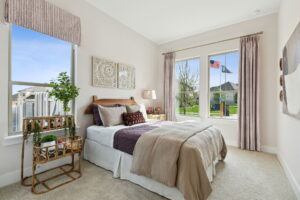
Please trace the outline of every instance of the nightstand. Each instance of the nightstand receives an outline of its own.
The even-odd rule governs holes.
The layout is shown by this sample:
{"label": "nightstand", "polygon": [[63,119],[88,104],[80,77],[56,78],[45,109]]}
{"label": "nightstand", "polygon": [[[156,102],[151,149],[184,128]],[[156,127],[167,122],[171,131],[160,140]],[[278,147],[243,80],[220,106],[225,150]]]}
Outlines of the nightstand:
{"label": "nightstand", "polygon": [[149,119],[164,120],[166,120],[166,114],[148,114],[147,117]]}

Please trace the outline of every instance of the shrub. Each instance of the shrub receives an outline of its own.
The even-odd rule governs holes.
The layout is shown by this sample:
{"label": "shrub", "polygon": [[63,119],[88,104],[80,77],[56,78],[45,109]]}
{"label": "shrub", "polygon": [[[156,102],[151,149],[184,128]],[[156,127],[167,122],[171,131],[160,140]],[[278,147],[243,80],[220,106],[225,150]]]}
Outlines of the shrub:
{"label": "shrub", "polygon": [[57,137],[54,135],[47,135],[43,137],[42,136],[41,143],[50,142],[57,140]]}

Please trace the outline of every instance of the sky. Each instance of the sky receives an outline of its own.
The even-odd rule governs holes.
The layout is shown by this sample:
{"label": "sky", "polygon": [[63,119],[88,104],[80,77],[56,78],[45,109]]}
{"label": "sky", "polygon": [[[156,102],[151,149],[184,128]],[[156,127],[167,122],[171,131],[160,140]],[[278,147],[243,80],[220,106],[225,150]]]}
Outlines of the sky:
{"label": "sky", "polygon": [[[70,75],[71,63],[71,56],[72,44],[43,34],[14,25],[12,27],[12,48],[11,46],[12,55],[11,59],[12,63],[12,81],[30,82],[39,83],[49,83],[50,80],[56,78],[60,72],[68,72]],[[29,86],[13,86],[13,94],[20,90]]]}
{"label": "sky", "polygon": [[[219,86],[220,86],[220,82],[222,84],[229,81],[237,84],[238,82],[238,75],[239,57],[239,53],[237,52],[233,52],[231,53],[223,54],[215,56],[210,56],[209,59],[212,60],[219,61],[221,66],[222,65],[226,66],[228,70],[232,72],[233,73],[221,73],[222,68],[217,69],[213,68],[210,67],[210,87]],[[195,59],[188,60],[188,64],[192,73],[195,74],[199,74],[199,77],[201,77],[199,73],[200,73],[200,67],[204,67],[205,66],[201,66],[201,59],[197,58]],[[184,61],[180,61],[176,63],[176,68],[178,68],[178,66],[182,65],[186,62]]]}

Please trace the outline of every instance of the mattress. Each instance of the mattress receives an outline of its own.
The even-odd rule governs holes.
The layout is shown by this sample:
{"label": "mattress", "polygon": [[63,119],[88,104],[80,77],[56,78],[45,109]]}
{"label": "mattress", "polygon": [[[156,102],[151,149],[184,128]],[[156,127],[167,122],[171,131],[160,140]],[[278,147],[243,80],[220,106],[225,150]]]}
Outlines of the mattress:
{"label": "mattress", "polygon": [[[119,130],[124,128],[128,128],[128,126],[122,125],[113,126],[109,127],[99,126],[94,125],[87,128],[87,139],[94,141],[98,143],[109,147],[113,147],[114,138],[114,134]],[[130,127],[145,125],[146,124],[150,125],[158,121],[159,120],[148,120],[145,123],[137,124]]]}

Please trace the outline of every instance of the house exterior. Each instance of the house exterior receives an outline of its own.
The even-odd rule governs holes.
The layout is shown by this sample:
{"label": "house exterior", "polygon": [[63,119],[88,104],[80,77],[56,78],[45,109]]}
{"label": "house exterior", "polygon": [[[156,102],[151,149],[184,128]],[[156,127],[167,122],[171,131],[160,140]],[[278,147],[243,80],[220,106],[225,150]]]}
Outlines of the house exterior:
{"label": "house exterior", "polygon": [[46,92],[52,88],[46,87],[30,87],[25,89],[17,91],[12,97],[12,132],[18,132],[22,131],[22,127],[23,119],[30,117],[51,116],[56,115],[63,114],[63,108],[60,102],[56,102],[54,98],[48,96],[48,92]]}
{"label": "house exterior", "polygon": [[238,84],[236,84],[232,82],[227,82],[219,86],[211,87],[210,90],[210,103],[211,105],[215,104],[219,104],[221,102],[215,102],[215,95],[220,93],[221,90],[221,94],[220,98],[225,101],[227,105],[236,105],[235,97],[238,93]]}

